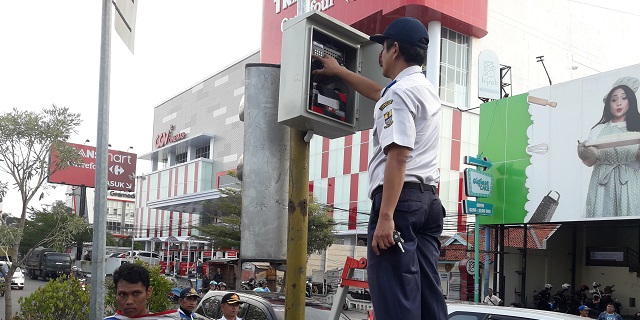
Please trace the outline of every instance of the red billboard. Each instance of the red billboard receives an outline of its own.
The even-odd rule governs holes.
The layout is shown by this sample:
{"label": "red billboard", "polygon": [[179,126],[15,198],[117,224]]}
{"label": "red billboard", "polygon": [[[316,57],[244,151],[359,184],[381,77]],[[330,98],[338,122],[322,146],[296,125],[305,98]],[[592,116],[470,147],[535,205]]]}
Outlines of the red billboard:
{"label": "red billboard", "polygon": [[[484,37],[487,33],[488,0],[371,0],[363,1],[355,0],[349,1],[327,0],[308,0],[307,2],[310,8],[324,13],[345,23],[366,34],[382,34],[391,21],[399,17],[414,17],[420,20],[426,27],[430,21],[440,21],[442,26],[467,35],[479,38]],[[280,63],[282,42],[282,23],[297,15],[297,2],[293,0],[263,0],[261,51],[261,63]]]}
{"label": "red billboard", "polygon": [[[70,166],[62,170],[54,172],[51,164],[57,161],[57,154],[56,150],[52,150],[50,162],[50,170],[49,183],[56,183],[77,186],[95,187],[96,154],[96,147],[77,144],[67,143],[76,149],[82,158],[82,162],[78,164]],[[108,189],[113,190],[126,191],[130,192],[135,190],[135,179],[131,179],[131,175],[135,177],[137,154],[113,150],[108,150]]]}

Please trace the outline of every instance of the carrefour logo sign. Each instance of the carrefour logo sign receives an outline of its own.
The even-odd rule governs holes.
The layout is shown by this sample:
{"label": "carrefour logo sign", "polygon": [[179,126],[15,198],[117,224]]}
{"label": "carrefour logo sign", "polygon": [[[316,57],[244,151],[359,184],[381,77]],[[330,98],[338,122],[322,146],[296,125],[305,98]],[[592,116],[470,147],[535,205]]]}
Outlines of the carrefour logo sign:
{"label": "carrefour logo sign", "polygon": [[467,196],[474,197],[489,197],[491,193],[493,179],[491,175],[483,171],[469,168],[464,170],[465,188],[465,192]]}

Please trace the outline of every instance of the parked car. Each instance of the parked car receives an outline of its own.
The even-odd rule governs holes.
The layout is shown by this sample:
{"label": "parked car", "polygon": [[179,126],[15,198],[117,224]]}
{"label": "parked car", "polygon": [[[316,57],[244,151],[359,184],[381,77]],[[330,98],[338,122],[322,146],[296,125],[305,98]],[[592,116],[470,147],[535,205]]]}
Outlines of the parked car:
{"label": "parked car", "polygon": [[[12,277],[11,282],[11,288],[16,288],[20,290],[24,290],[25,280],[25,276],[21,268],[17,267]],[[0,268],[2,268],[2,273],[7,273],[11,264],[10,262],[2,261],[0,261]]]}
{"label": "parked car", "polygon": [[127,254],[125,253],[113,252],[115,253],[110,253],[108,256],[108,257],[113,258],[126,258],[127,256]]}
{"label": "parked car", "polygon": [[448,301],[447,301],[449,320],[472,320],[495,319],[507,319],[530,320],[563,320],[580,319],[580,317],[573,315],[555,312],[533,309],[510,307],[493,306],[489,305],[459,301]]}
{"label": "parked car", "polygon": [[128,257],[141,260],[151,265],[155,265],[159,264],[160,260],[159,256],[157,253],[146,251],[127,251],[127,257]]}
{"label": "parked car", "polygon": [[[562,320],[583,319],[578,316],[569,314],[533,309],[510,307],[495,306],[472,302],[463,301],[447,300],[448,316],[448,320],[479,320],[490,319],[545,320]],[[367,319],[372,320],[376,319],[374,309],[368,310]]]}
{"label": "parked car", "polygon": [[[284,320],[285,302],[284,294],[280,293],[268,293],[249,291],[234,291],[232,292],[237,293],[243,303],[239,307],[238,317],[245,319],[278,320]],[[220,301],[224,295],[232,291],[210,291],[202,298],[195,311],[199,319],[219,319],[223,317],[220,306]],[[305,304],[305,320],[325,320],[329,318],[331,306],[313,299],[306,299]],[[350,320],[346,315],[341,314],[339,319],[344,320]]]}

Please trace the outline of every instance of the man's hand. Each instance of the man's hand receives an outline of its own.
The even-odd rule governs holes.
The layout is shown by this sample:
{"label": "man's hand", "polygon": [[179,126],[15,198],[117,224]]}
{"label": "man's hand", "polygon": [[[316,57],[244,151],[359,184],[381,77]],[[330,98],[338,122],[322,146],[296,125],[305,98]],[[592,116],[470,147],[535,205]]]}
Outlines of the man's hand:
{"label": "man's hand", "polygon": [[313,74],[322,75],[328,76],[337,75],[342,71],[346,69],[338,63],[336,59],[331,56],[327,56],[321,57],[316,55],[312,55],[312,59],[319,61],[323,64],[323,69],[318,69],[313,71]]}
{"label": "man's hand", "polygon": [[393,219],[380,215],[373,237],[372,243],[371,245],[373,250],[376,255],[380,254],[380,249],[385,250],[395,245],[395,241],[393,239],[393,233],[395,226]]}

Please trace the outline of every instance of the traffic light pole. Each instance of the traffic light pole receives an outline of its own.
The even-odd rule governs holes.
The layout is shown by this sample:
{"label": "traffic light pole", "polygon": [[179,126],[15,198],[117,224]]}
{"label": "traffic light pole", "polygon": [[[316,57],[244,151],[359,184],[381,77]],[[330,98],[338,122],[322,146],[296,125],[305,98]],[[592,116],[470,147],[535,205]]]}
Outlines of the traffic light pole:
{"label": "traffic light pole", "polygon": [[[309,171],[309,139],[305,138],[308,133],[291,127],[290,129],[289,189],[288,218],[287,261],[285,304],[285,320],[294,320],[305,319],[306,270],[307,256],[308,228]],[[297,0],[297,16],[306,13],[308,0]]]}
{"label": "traffic light pole", "polygon": [[285,320],[292,320],[305,319],[306,268],[307,258],[308,224],[309,172],[309,143],[305,141],[306,132],[291,127],[290,132],[290,157],[289,168],[290,172],[289,181],[288,222],[286,285],[285,302],[286,306],[285,313]]}

